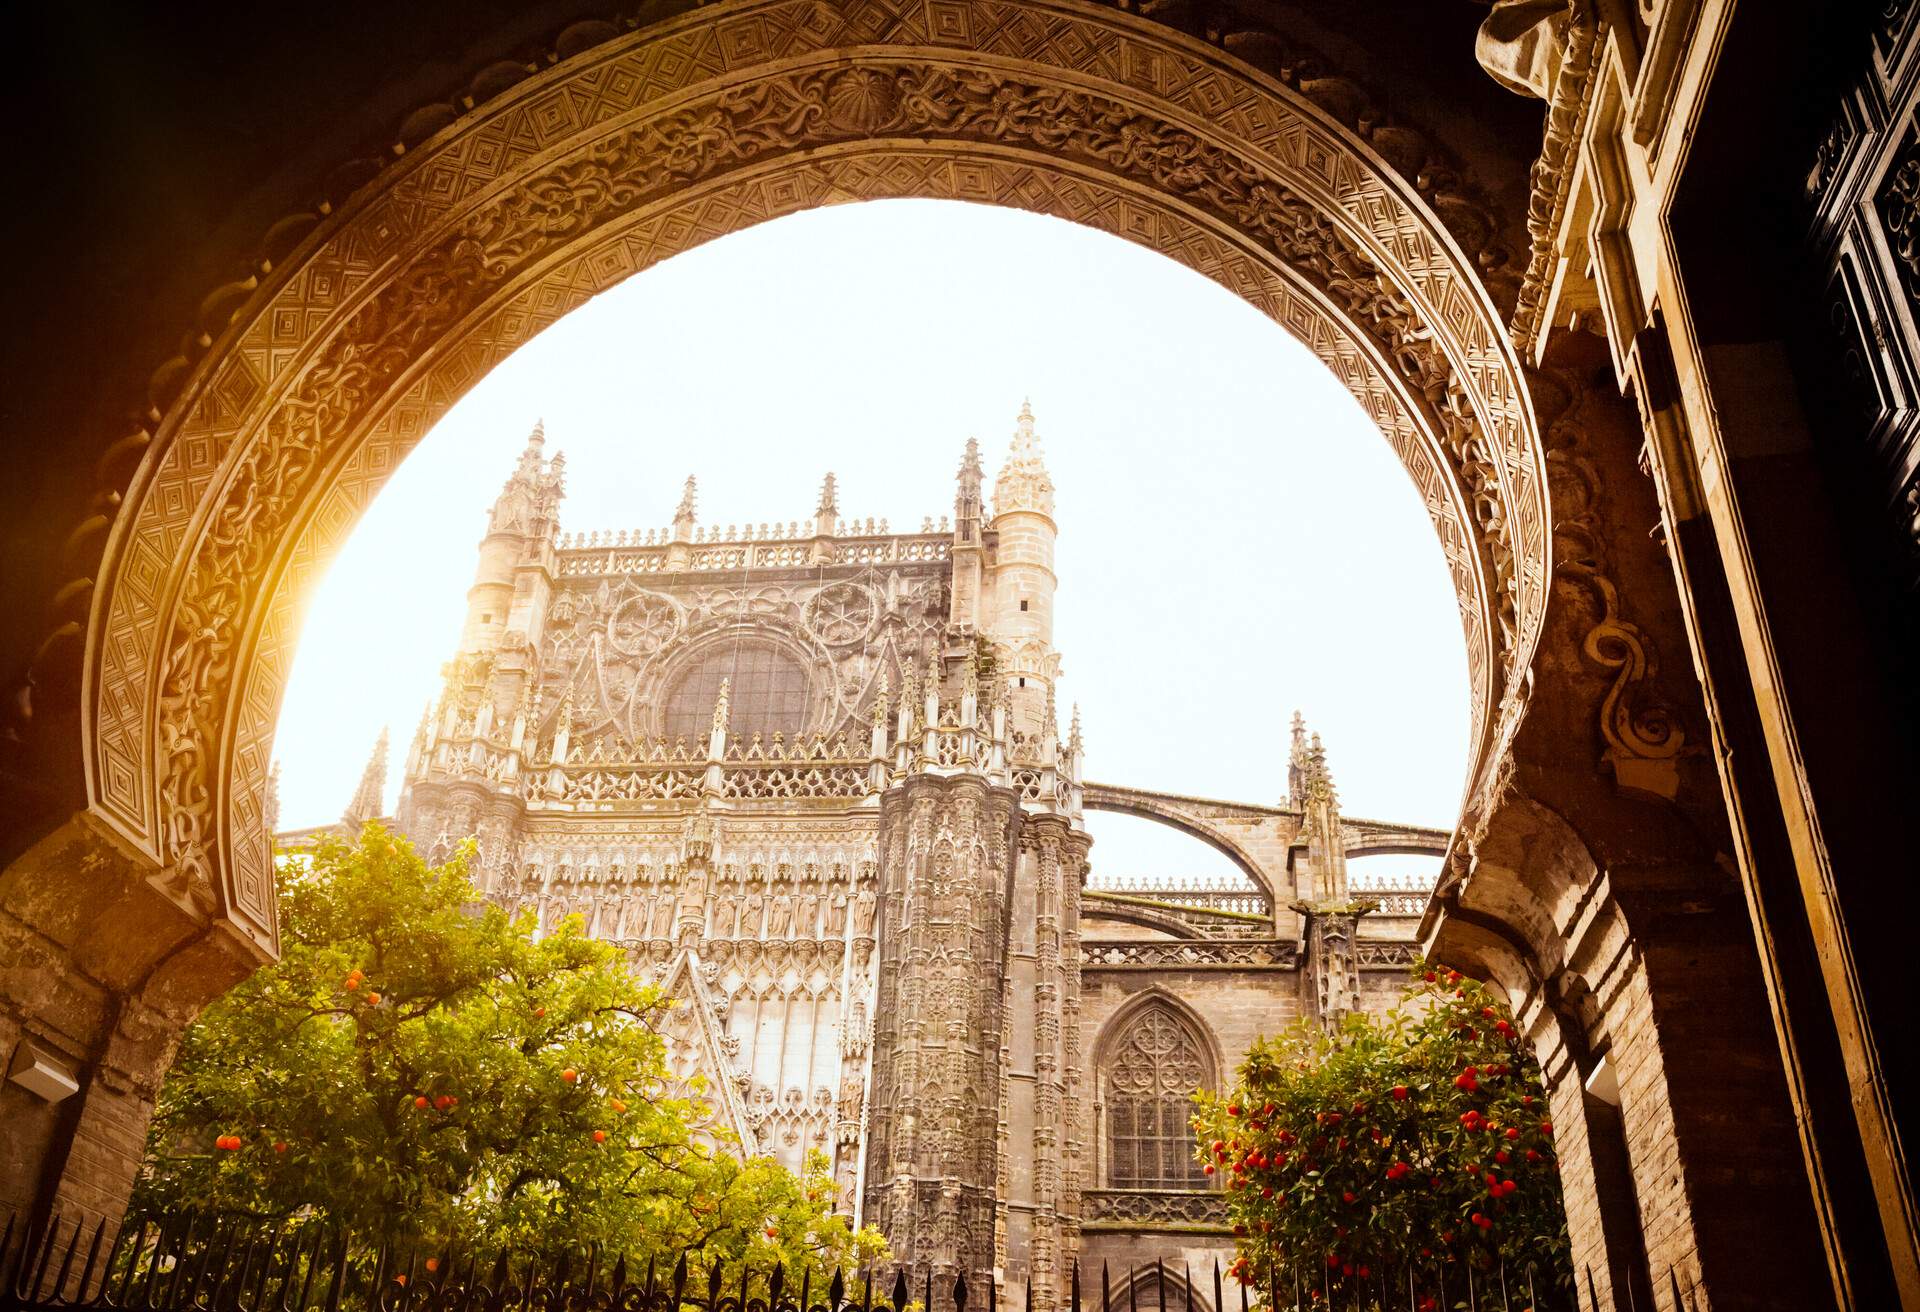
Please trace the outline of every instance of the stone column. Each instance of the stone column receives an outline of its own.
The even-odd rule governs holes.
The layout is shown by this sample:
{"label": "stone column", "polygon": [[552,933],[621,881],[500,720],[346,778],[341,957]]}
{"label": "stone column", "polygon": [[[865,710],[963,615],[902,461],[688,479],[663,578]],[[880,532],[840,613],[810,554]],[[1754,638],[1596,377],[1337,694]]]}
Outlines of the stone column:
{"label": "stone column", "polygon": [[178,890],[175,874],[125,846],[103,825],[80,813],[0,872],[0,1018],[0,1072],[33,1063],[53,1078],[0,1081],[0,1209],[16,1209],[40,1224],[56,1213],[69,1223],[118,1225],[140,1163],[155,1096],[185,1028],[202,1007],[246,976],[264,958],[260,950],[200,898]]}
{"label": "stone column", "polygon": [[972,775],[945,777],[915,775],[882,796],[878,997],[875,1012],[865,1217],[881,1228],[916,1283],[929,1274],[942,1281],[964,1271],[970,1287],[984,1291],[993,1277],[998,1177],[1006,1148],[999,1132],[1001,1056],[1006,1008],[1004,985],[1012,864],[1023,824],[1015,793]]}

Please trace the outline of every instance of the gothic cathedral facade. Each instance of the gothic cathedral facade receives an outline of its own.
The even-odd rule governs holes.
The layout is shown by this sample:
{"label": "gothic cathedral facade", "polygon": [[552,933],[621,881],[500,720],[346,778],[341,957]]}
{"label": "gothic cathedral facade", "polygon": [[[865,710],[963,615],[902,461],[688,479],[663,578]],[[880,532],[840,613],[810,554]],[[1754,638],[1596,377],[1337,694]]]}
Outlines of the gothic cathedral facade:
{"label": "gothic cathedral facade", "polygon": [[[848,1210],[883,1229],[903,1262],[1050,1307],[1075,1262],[1167,1260],[1168,1282],[1228,1247],[1223,1202],[1195,1163],[1186,1116],[1193,1088],[1222,1084],[1253,1039],[1297,1019],[1389,1004],[1399,991],[1427,888],[1349,888],[1347,858],[1370,852],[1440,852],[1447,832],[1343,817],[1320,746],[1294,719],[1286,798],[1267,806],[1089,784],[1079,716],[1056,705],[1054,488],[1025,406],[989,499],[977,444],[967,443],[951,516],[908,533],[841,517],[831,474],[808,521],[724,530],[699,524],[691,478],[670,529],[562,535],[563,455],[546,456],[539,427],[491,511],[457,655],[409,750],[396,824],[430,857],[477,840],[476,879],[490,899],[619,943],[676,998],[667,1039],[677,1077],[696,1078],[744,1148],[796,1166],[823,1153]],[[1174,825],[1228,853],[1247,877],[1233,883],[1101,878],[1083,816],[1092,809],[1130,813]],[[369,778],[347,819],[378,814],[379,780]]]}

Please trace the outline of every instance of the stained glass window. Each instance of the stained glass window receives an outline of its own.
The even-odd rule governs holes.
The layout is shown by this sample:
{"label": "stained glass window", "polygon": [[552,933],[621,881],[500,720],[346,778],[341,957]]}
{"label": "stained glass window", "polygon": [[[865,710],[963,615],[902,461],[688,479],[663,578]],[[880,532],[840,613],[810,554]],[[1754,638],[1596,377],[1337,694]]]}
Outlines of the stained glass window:
{"label": "stained glass window", "polygon": [[675,678],[665,698],[665,734],[669,741],[684,736],[690,745],[703,744],[711,727],[714,706],[723,680],[730,683],[729,737],[745,740],[756,732],[768,739],[777,731],[792,737],[804,726],[807,698],[807,677],[799,662],[765,643],[743,643],[716,651]]}
{"label": "stained glass window", "polygon": [[1192,1189],[1208,1187],[1209,1182],[1195,1156],[1195,1136],[1189,1124],[1192,1091],[1212,1081],[1211,1065],[1199,1040],[1187,1023],[1170,1008],[1152,1004],[1134,1015],[1113,1048],[1105,1070],[1109,1188]]}

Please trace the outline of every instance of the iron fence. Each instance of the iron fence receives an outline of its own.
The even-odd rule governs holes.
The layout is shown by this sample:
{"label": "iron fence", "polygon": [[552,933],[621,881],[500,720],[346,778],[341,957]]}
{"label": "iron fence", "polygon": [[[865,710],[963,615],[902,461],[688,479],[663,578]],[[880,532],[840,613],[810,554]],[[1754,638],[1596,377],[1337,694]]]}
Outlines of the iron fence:
{"label": "iron fence", "polygon": [[[781,1265],[727,1264],[684,1252],[664,1272],[656,1259],[642,1263],[595,1249],[544,1255],[362,1242],[346,1232],[314,1224],[269,1224],[191,1214],[131,1221],[109,1240],[107,1227],[55,1220],[37,1227],[10,1220],[0,1235],[0,1312],[542,1312],[968,1312],[995,1312],[995,1286],[970,1289],[966,1276],[910,1278],[906,1269],[788,1273]],[[1161,1261],[1099,1271],[1097,1303],[1076,1262],[1057,1312],[1236,1312],[1327,1312],[1577,1312],[1577,1298],[1530,1271],[1423,1263],[1390,1270],[1298,1264],[1251,1284],[1239,1281],[1215,1258],[1201,1282]],[[1023,1297],[1027,1312],[1036,1307],[1030,1286]]]}

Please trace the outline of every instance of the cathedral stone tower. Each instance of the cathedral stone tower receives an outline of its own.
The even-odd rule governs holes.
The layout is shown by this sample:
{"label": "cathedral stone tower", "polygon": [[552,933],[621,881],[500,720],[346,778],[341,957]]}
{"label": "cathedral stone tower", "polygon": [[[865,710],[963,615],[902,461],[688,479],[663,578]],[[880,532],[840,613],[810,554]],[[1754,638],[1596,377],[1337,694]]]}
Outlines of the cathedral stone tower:
{"label": "cathedral stone tower", "polygon": [[[472,838],[485,895],[552,931],[567,917],[622,948],[676,999],[665,1036],[675,1077],[703,1094],[742,1149],[799,1168],[814,1151],[826,1155],[845,1211],[880,1226],[915,1277],[962,1275],[1006,1309],[1064,1301],[1076,1259],[1203,1261],[1228,1243],[1222,1200],[1196,1168],[1187,1120],[1194,1086],[1219,1084],[1254,1034],[1390,997],[1425,892],[1400,897],[1394,941],[1363,937],[1358,904],[1348,905],[1345,853],[1359,844],[1443,843],[1446,836],[1341,817],[1321,749],[1297,728],[1285,803],[1246,805],[1088,785],[1078,711],[1063,733],[1056,689],[1054,492],[1031,409],[1023,405],[990,498],[978,443],[966,443],[951,518],[907,532],[843,516],[839,481],[826,474],[808,515],[779,525],[702,525],[691,477],[668,526],[561,535],[564,464],[537,425],[488,517],[458,648],[408,750],[397,824],[434,859]],[[1236,856],[1246,880],[1090,887],[1085,809],[1165,816]],[[379,783],[362,781],[347,828],[378,808]]]}

